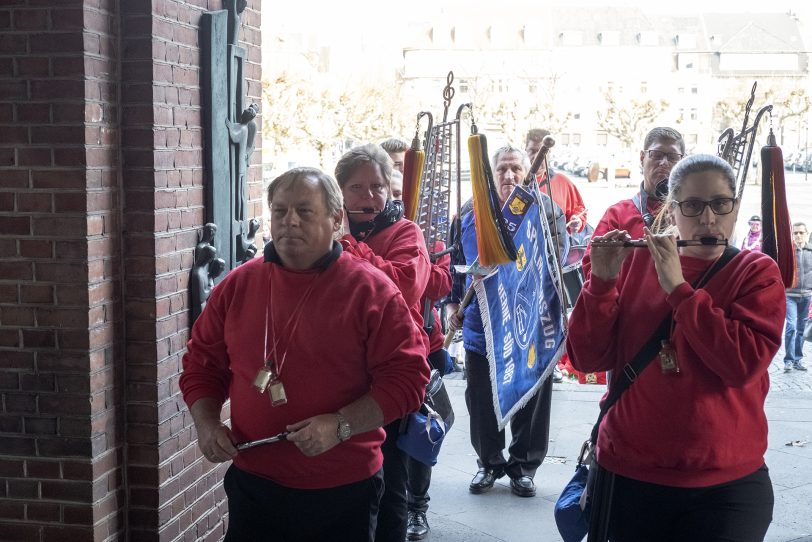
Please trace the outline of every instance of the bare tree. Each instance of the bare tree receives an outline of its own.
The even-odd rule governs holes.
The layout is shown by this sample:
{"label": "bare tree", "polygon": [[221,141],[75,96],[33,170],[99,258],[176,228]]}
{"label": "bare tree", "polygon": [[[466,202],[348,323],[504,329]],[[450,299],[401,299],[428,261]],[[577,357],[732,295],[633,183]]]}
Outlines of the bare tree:
{"label": "bare tree", "polygon": [[625,150],[630,149],[643,138],[644,131],[651,127],[652,121],[668,109],[669,104],[664,100],[643,100],[631,99],[621,100],[612,89],[607,89],[604,93],[604,98],[606,102],[606,109],[597,111],[598,127],[609,135],[618,139]]}

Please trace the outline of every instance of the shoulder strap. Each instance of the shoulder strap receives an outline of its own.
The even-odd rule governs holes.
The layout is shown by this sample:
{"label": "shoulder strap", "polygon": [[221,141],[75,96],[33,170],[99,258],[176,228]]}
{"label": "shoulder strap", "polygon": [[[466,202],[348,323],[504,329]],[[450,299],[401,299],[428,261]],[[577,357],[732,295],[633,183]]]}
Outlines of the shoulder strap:
{"label": "shoulder strap", "polygon": [[[634,357],[610,383],[608,395],[601,406],[600,413],[591,433],[591,443],[596,444],[600,424],[610,407],[614,405],[623,393],[636,379],[655,357],[661,348],[661,341],[667,338],[671,326],[672,314],[670,313],[656,329],[653,335]],[[740,252],[738,248],[728,245],[722,255],[700,281],[693,285],[694,289],[703,287],[710,279],[714,275],[730,261],[734,256]]]}

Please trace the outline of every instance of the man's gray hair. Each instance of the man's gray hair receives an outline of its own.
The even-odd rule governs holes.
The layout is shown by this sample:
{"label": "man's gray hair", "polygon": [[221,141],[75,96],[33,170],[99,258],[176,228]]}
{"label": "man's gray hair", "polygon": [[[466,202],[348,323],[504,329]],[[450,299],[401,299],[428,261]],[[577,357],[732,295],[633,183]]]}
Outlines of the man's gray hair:
{"label": "man's gray hair", "polygon": [[516,153],[520,155],[523,169],[526,175],[530,170],[531,164],[525,151],[516,147],[511,144],[500,147],[493,155],[491,161],[491,169],[495,172],[497,163],[502,156],[506,154]]}
{"label": "man's gray hair", "polygon": [[390,138],[380,143],[380,146],[388,153],[394,153],[405,152],[410,148],[408,144],[404,141],[400,139],[396,138]]}
{"label": "man's gray hair", "polygon": [[272,204],[274,193],[279,190],[283,190],[305,179],[311,179],[317,182],[322,189],[325,199],[325,204],[330,215],[333,215],[343,208],[343,196],[340,188],[334,178],[328,174],[316,168],[308,167],[298,167],[290,170],[278,176],[269,184],[267,192],[267,201],[269,206]]}
{"label": "man's gray hair", "polygon": [[335,176],[338,183],[342,188],[359,168],[367,164],[377,164],[384,179],[388,192],[393,168],[393,162],[385,150],[380,146],[372,144],[367,144],[353,148],[344,154],[338,162],[335,169]]}
{"label": "man's gray hair", "polygon": [[685,142],[681,133],[674,129],[669,127],[655,127],[649,131],[645,137],[643,150],[647,150],[656,142],[664,142],[673,141],[679,146],[681,154],[685,155]]}

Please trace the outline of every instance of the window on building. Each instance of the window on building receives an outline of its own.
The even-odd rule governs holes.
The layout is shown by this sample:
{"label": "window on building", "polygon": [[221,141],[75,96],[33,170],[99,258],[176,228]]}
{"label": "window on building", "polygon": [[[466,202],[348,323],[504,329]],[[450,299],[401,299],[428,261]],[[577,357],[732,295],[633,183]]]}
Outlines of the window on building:
{"label": "window on building", "polygon": [[657,46],[659,43],[659,37],[657,33],[653,31],[643,31],[639,33],[638,32],[637,37],[638,43],[642,46]]}
{"label": "window on building", "polygon": [[560,134],[559,137],[560,141],[562,145],[568,145],[570,142],[570,135],[568,134]]}
{"label": "window on building", "polygon": [[573,115],[573,119],[575,120],[579,120],[581,118],[581,114],[579,113],[574,113]]}
{"label": "window on building", "polygon": [[602,46],[620,46],[620,31],[602,31],[598,33],[598,38]]}
{"label": "window on building", "polygon": [[648,91],[648,87],[647,82],[643,81],[645,82],[641,82],[640,89],[640,93],[642,94],[646,94]]}
{"label": "window on building", "polygon": [[678,34],[675,38],[676,44],[679,49],[696,49],[696,35],[691,33],[686,33],[684,34]]}
{"label": "window on building", "polygon": [[583,31],[565,31],[560,34],[561,42],[562,46],[579,46],[583,45]]}
{"label": "window on building", "polygon": [[469,90],[469,84],[467,80],[465,80],[461,79],[459,83],[459,89],[461,93],[467,93]]}
{"label": "window on building", "polygon": [[695,95],[698,94],[698,88],[696,87],[692,87],[691,90],[691,94]]}
{"label": "window on building", "polygon": [[698,116],[698,113],[696,108],[692,108],[690,111],[690,119],[693,120],[697,120]]}
{"label": "window on building", "polygon": [[606,146],[608,143],[608,134],[604,132],[598,132],[596,135],[596,144],[602,146]]}
{"label": "window on building", "polygon": [[574,145],[580,145],[581,141],[581,134],[571,134],[570,143]]}
{"label": "window on building", "polygon": [[528,89],[529,93],[533,94],[537,93],[538,89],[538,85],[536,81],[531,80],[528,84]]}
{"label": "window on building", "polygon": [[687,144],[692,145],[696,145],[698,142],[698,134],[694,133],[690,134],[687,134],[686,139]]}

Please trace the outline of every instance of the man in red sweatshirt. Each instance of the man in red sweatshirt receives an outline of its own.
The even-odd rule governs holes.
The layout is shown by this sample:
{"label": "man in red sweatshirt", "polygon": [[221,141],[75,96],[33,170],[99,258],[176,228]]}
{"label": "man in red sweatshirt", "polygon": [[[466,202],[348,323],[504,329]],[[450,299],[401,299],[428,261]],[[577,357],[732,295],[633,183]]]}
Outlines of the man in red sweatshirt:
{"label": "man in red sweatshirt", "polygon": [[[414,322],[401,292],[378,268],[348,254],[335,241],[344,217],[342,193],[334,179],[315,168],[298,168],[279,176],[269,186],[273,240],[265,247],[264,256],[234,269],[213,291],[203,312],[194,325],[179,385],[192,414],[202,454],[211,462],[233,461],[223,481],[229,504],[229,527],[225,540],[261,540],[276,536],[285,540],[373,540],[379,500],[383,491],[381,444],[384,438],[382,426],[420,407],[429,375],[422,329]],[[280,442],[247,448],[238,444],[280,434]],[[221,422],[222,406],[230,398],[231,428]]]}

